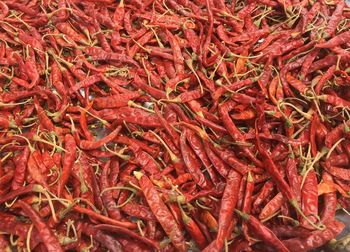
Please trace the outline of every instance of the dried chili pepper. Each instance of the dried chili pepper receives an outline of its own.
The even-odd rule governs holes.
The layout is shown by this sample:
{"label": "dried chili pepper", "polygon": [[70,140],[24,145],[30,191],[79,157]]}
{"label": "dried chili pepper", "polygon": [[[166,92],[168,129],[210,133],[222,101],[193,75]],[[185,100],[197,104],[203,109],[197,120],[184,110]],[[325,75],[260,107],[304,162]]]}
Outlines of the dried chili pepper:
{"label": "dried chili pepper", "polygon": [[136,172],[135,175],[138,178],[142,191],[146,197],[147,202],[154,213],[156,217],[161,224],[164,230],[167,234],[176,248],[180,251],[186,251],[186,246],[184,238],[181,231],[178,227],[178,225],[157,192],[152,183],[147,176],[143,175],[142,173]]}

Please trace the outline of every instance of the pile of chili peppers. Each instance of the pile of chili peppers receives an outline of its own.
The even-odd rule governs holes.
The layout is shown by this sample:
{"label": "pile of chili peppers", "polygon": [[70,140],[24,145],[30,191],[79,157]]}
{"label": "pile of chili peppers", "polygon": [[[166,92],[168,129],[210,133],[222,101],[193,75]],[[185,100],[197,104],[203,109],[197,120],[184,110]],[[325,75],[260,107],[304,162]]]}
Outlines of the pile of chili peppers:
{"label": "pile of chili peppers", "polygon": [[0,8],[0,251],[279,251],[309,251],[324,246],[336,250],[346,246],[350,237],[338,238],[345,225],[336,218],[336,211],[349,213],[350,200],[350,9],[343,0],[229,0],[84,0],[1,0]]}

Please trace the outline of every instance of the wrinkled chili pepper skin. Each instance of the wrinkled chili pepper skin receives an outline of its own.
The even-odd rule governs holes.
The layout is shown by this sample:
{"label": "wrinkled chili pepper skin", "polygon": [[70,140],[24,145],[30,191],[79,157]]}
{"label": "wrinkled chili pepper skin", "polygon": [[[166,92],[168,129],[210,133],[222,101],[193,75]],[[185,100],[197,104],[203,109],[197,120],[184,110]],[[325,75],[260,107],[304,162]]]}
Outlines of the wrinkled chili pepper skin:
{"label": "wrinkled chili pepper skin", "polygon": [[47,250],[48,251],[64,251],[59,243],[57,238],[53,232],[39,216],[37,212],[29,205],[23,201],[19,200],[19,204],[24,212],[26,213],[33,223]]}
{"label": "wrinkled chili pepper skin", "polygon": [[180,251],[186,251],[186,247],[185,240],[182,233],[173,217],[164,203],[160,197],[157,191],[154,187],[152,183],[146,175],[141,174],[139,180],[139,184],[142,190],[142,191],[146,198],[148,204],[156,217],[169,237],[174,246]]}
{"label": "wrinkled chili pepper skin", "polygon": [[294,238],[286,240],[283,241],[283,242],[287,248],[291,251],[309,251],[313,249],[314,248],[322,246],[326,242],[332,239],[337,235],[343,230],[344,226],[345,225],[340,222],[335,220],[328,224],[326,229],[322,231],[316,230],[318,231],[313,231],[310,236],[299,238]]}
{"label": "wrinkled chili pepper skin", "polygon": [[[306,176],[305,181],[303,185],[301,194],[302,209],[305,215],[309,217],[309,219],[315,222],[317,221],[318,211],[318,196],[317,183],[317,179],[315,171],[311,170]],[[305,227],[309,227],[308,223],[304,220],[301,220],[301,224]]]}
{"label": "wrinkled chili pepper skin", "polygon": [[91,225],[87,224],[88,223],[83,223],[81,229],[84,234],[91,236],[102,244],[103,244],[104,247],[108,248],[108,250],[115,252],[119,252],[123,251],[122,246],[115,238],[102,232],[101,230],[97,229]]}
{"label": "wrinkled chili pepper skin", "polygon": [[272,200],[268,202],[262,210],[259,215],[259,219],[263,220],[276,213],[281,207],[284,202],[284,199],[282,194],[280,193],[278,193]]}
{"label": "wrinkled chili pepper skin", "polygon": [[241,179],[242,178],[240,174],[233,170],[231,170],[228,175],[220,209],[219,219],[218,224],[218,231],[217,236],[215,242],[215,247],[216,251],[220,251],[224,244],[225,239],[227,239],[229,234],[230,226],[233,220],[233,212],[238,200],[238,192]]}
{"label": "wrinkled chili pepper skin", "polygon": [[59,197],[61,195],[65,185],[66,184],[68,180],[74,163],[76,158],[76,144],[73,136],[69,134],[68,134],[66,135],[65,136],[65,148],[70,151],[64,155],[62,165],[63,167],[62,174],[58,182],[57,193]]}
{"label": "wrinkled chili pepper skin", "polygon": [[102,173],[100,179],[100,183],[102,192],[103,192],[101,196],[102,200],[107,211],[109,216],[114,219],[118,219],[117,220],[121,219],[121,215],[116,203],[115,202],[113,198],[113,193],[112,191],[108,191],[104,192],[102,191],[110,187],[110,182],[108,179],[109,174],[110,170],[110,166],[111,162],[107,162],[105,166],[103,168]]}
{"label": "wrinkled chili pepper skin", "polygon": [[261,239],[272,247],[278,251],[283,251],[287,252],[290,251],[275,235],[272,231],[265,226],[257,219],[253,216],[245,214],[241,212],[240,213],[238,212],[241,217],[242,217],[244,221],[246,221],[251,232],[253,234],[260,239]]}
{"label": "wrinkled chili pepper skin", "polygon": [[181,151],[184,161],[185,164],[190,174],[192,175],[195,182],[202,187],[205,188],[209,186],[208,182],[206,178],[200,169],[200,165],[201,165],[198,159],[196,158],[194,153],[190,148],[187,143],[186,138],[184,133],[180,137],[180,143]]}
{"label": "wrinkled chili pepper skin", "polygon": [[26,171],[27,167],[27,162],[29,158],[30,154],[30,150],[29,147],[25,147],[22,152],[22,153],[18,154],[20,155],[15,157],[18,157],[14,160],[16,165],[15,171],[15,175],[11,185],[12,190],[15,190],[22,186],[25,180]]}
{"label": "wrinkled chili pepper skin", "polygon": [[324,38],[327,38],[334,34],[338,25],[342,18],[342,15],[343,9],[346,5],[345,1],[340,1],[339,4],[337,4],[335,9],[328,23],[327,27],[324,32]]}
{"label": "wrinkled chili pepper skin", "polygon": [[[333,220],[334,219],[337,207],[337,196],[336,192],[329,192],[324,195],[324,206],[322,210],[320,218],[323,223],[327,224]],[[322,175],[322,179],[326,182],[334,183],[331,175],[325,172]]]}
{"label": "wrinkled chili pepper skin", "polygon": [[155,248],[156,249],[160,249],[159,244],[158,244],[153,241],[143,237],[125,228],[118,227],[110,225],[103,224],[95,226],[96,229],[101,230],[109,231],[113,232],[127,235],[130,237],[137,239],[142,242]]}
{"label": "wrinkled chili pepper skin", "polygon": [[103,138],[99,140],[94,141],[84,140],[80,141],[79,145],[81,149],[87,150],[91,150],[96,149],[106,144],[118,136],[121,127],[119,126],[108,135]]}

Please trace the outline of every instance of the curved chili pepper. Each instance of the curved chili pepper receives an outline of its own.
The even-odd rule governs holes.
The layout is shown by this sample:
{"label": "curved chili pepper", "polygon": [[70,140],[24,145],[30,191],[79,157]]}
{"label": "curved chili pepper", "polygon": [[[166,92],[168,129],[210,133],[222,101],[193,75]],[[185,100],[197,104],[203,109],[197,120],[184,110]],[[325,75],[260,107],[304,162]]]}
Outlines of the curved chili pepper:
{"label": "curved chili pepper", "polygon": [[64,251],[59,243],[57,238],[53,232],[40,217],[36,211],[29,205],[23,201],[19,200],[18,203],[22,209],[25,214],[30,218],[33,223],[47,250],[48,251],[53,251],[51,252],[58,251]]}
{"label": "curved chili pepper", "polygon": [[284,197],[282,194],[283,193],[279,193],[275,195],[275,197],[268,202],[261,211],[259,215],[259,219],[263,220],[271,216],[277,212],[279,211],[282,206],[283,203],[285,202]]}
{"label": "curved chili pepper", "polygon": [[326,42],[319,44],[316,45],[316,47],[321,48],[331,48],[344,44],[349,41],[350,35],[350,31],[346,31],[346,32],[341,33],[336,36],[332,38]]}
{"label": "curved chili pepper", "polygon": [[274,189],[274,185],[272,181],[267,181],[263,186],[260,191],[256,198],[255,199],[253,203],[253,209],[257,210],[260,206],[266,199],[267,198],[272,194]]}
{"label": "curved chili pepper", "polygon": [[301,178],[299,174],[298,175],[297,165],[297,161],[295,158],[289,157],[287,160],[286,166],[285,168],[286,176],[291,187],[294,193],[296,198],[299,203],[301,202]]}
{"label": "curved chili pepper", "polygon": [[225,177],[228,175],[229,171],[229,167],[213,152],[210,146],[210,143],[204,141],[204,147],[209,159],[211,159],[210,160],[214,167],[221,176]]}
{"label": "curved chili pepper", "polygon": [[156,218],[150,209],[146,206],[139,204],[136,203],[132,201],[130,202],[121,208],[122,212],[130,216],[138,218],[142,220],[151,221],[156,221]]}
{"label": "curved chili pepper", "polygon": [[121,218],[120,212],[113,198],[113,194],[112,191],[103,191],[111,186],[110,185],[108,178],[110,167],[111,162],[107,162],[105,166],[103,168],[102,173],[100,179],[101,188],[102,192],[102,195],[101,195],[104,205],[105,206],[109,216],[114,219],[120,220]]}
{"label": "curved chili pepper", "polygon": [[98,224],[100,225],[96,225],[94,228],[99,230],[111,232],[126,235],[134,239],[136,239],[154,248],[155,249],[160,249],[160,248],[159,244],[154,241],[139,235],[128,229],[111,225],[103,224]]}
{"label": "curved chili pepper", "polygon": [[[247,176],[245,192],[244,198],[243,200],[242,211],[247,213],[250,214],[252,205],[252,201],[253,201],[252,197],[254,189],[254,180],[252,174],[249,172]],[[249,237],[247,227],[245,223],[242,224],[242,229],[245,237],[248,241],[249,239]]]}
{"label": "curved chili pepper", "polygon": [[[320,217],[322,222],[327,224],[328,223],[332,221],[334,219],[336,210],[337,208],[337,196],[336,192],[329,192],[324,195],[324,206]],[[323,181],[326,183],[333,183],[332,175],[331,177],[327,172],[323,172],[322,177]]]}
{"label": "curved chili pepper", "polygon": [[127,228],[131,229],[135,229],[137,227],[134,223],[126,221],[120,221],[112,219],[100,214],[95,212],[92,210],[75,205],[72,209],[82,214],[85,214],[92,218],[99,220],[104,223],[113,225]]}
{"label": "curved chili pepper", "polygon": [[177,74],[183,74],[184,72],[184,68],[183,57],[182,55],[180,46],[177,40],[176,36],[175,36],[167,30],[166,29],[166,34],[168,38],[170,44],[173,51],[174,63]]}
{"label": "curved chili pepper", "polygon": [[86,140],[81,140],[79,144],[80,148],[86,150],[91,150],[99,148],[116,138],[119,133],[121,129],[121,126],[118,126],[117,128],[113,130],[110,134],[99,140],[95,141],[91,140],[92,141]]}
{"label": "curved chili pepper", "polygon": [[156,174],[160,172],[160,167],[159,165],[147,152],[140,150],[140,147],[136,145],[129,145],[131,146],[129,148],[134,152],[135,156],[135,161],[141,166],[143,170],[152,175]]}
{"label": "curved chili pepper", "polygon": [[133,172],[139,181],[140,186],[148,204],[163,228],[166,233],[169,237],[174,246],[180,251],[186,251],[186,247],[185,240],[180,229],[179,229],[178,225],[171,214],[166,206],[160,197],[157,191],[148,177],[143,174],[138,172]]}
{"label": "curved chili pepper", "polygon": [[335,220],[333,221],[327,225],[327,229],[322,231],[317,230],[312,232],[309,236],[305,237],[295,238],[284,240],[283,243],[290,251],[303,251],[305,252],[321,246],[338,235],[343,229],[344,228],[344,224]]}
{"label": "curved chili pepper", "polygon": [[274,248],[278,251],[283,251],[287,252],[290,251],[282,242],[282,241],[277,238],[274,233],[260,222],[253,216],[244,213],[236,209],[235,210],[235,211],[247,224],[249,228],[252,232],[251,233],[258,237],[260,239]]}
{"label": "curved chili pepper", "polygon": [[111,236],[104,233],[100,230],[93,226],[86,223],[82,223],[81,226],[81,232],[85,233],[86,235],[91,236],[102,244],[109,250],[113,252],[122,252],[123,250],[121,245],[118,241],[118,240]]}
{"label": "curved chili pepper", "polygon": [[[210,183],[201,171],[200,169],[201,165],[199,161],[196,157],[194,152],[193,151],[187,144],[186,137],[186,133],[182,133],[180,137],[180,146],[183,159],[186,166],[189,172],[193,177],[193,179],[196,183],[197,184],[203,188],[205,188],[209,187]],[[186,131],[186,129],[183,130]]]}
{"label": "curved chili pepper", "polygon": [[65,149],[70,151],[64,154],[63,163],[62,173],[57,186],[57,195],[60,196],[68,180],[74,163],[76,158],[76,144],[74,139],[72,135],[68,134],[66,134],[64,140],[65,138]]}
{"label": "curved chili pepper", "polygon": [[9,9],[5,2],[1,2],[0,4],[1,12],[0,20],[2,20],[8,15],[9,11]]}
{"label": "curved chili pepper", "polygon": [[228,175],[224,192],[222,197],[219,216],[218,225],[218,231],[217,236],[215,242],[215,247],[217,251],[221,250],[224,244],[225,239],[227,239],[229,234],[230,226],[232,224],[234,208],[235,208],[238,200],[238,192],[241,179],[242,178],[240,174],[233,170],[231,170]]}
{"label": "curved chili pepper", "polygon": [[15,191],[19,188],[23,186],[24,182],[26,177],[25,178],[27,167],[27,163],[31,152],[28,146],[26,148],[25,146],[21,154],[16,156],[15,163],[16,166],[15,171],[14,178],[12,181],[11,187],[13,191]]}
{"label": "curved chili pepper", "polygon": [[[313,222],[317,222],[318,210],[318,198],[317,183],[317,179],[315,171],[312,170],[307,173],[304,184],[303,185],[301,193],[301,203],[302,209],[305,215],[309,217]],[[301,224],[307,228],[311,228],[305,220],[301,220]]]}
{"label": "curved chili pepper", "polygon": [[212,169],[210,160],[209,159],[199,138],[195,134],[193,131],[189,130],[185,130],[185,134],[186,138],[196,155],[197,155],[204,165],[209,174],[210,177],[214,185],[215,185],[219,182],[216,174],[214,170]]}
{"label": "curved chili pepper", "polygon": [[342,17],[343,10],[346,5],[345,1],[340,1],[336,6],[336,7],[332,15],[324,32],[324,38],[329,38],[330,36],[334,34],[340,21],[341,21]]}

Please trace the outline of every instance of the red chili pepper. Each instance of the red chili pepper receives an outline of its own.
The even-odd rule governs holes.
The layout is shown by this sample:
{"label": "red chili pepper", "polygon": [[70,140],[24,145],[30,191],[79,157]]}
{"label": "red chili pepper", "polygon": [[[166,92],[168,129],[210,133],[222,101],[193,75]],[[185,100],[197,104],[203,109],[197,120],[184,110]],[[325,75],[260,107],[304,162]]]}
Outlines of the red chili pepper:
{"label": "red chili pepper", "polygon": [[348,169],[335,166],[329,164],[329,161],[326,161],[326,162],[323,166],[328,173],[338,178],[348,181],[350,181],[350,173]]}
{"label": "red chili pepper", "polygon": [[108,179],[108,178],[110,167],[111,162],[107,162],[105,166],[103,168],[102,173],[100,178],[101,190],[101,195],[104,205],[105,206],[109,216],[114,219],[120,220],[121,218],[120,212],[113,198],[113,194],[112,191],[106,190],[110,187],[110,183]]}
{"label": "red chili pepper", "polygon": [[176,36],[175,36],[167,30],[166,29],[166,34],[168,38],[170,44],[173,51],[174,63],[177,74],[183,74],[184,72],[184,68],[183,57],[181,51],[181,49]]}
{"label": "red chili pepper", "polygon": [[2,20],[8,15],[9,11],[9,9],[5,2],[1,2],[0,4],[1,12],[0,20]]}
{"label": "red chili pepper", "polygon": [[157,105],[155,105],[154,110],[163,126],[167,132],[171,137],[173,142],[178,146],[180,141],[180,138],[178,134],[169,123],[162,115],[159,110],[159,109]]}
{"label": "red chili pepper", "polygon": [[75,205],[72,209],[82,214],[84,214],[88,215],[88,216],[101,221],[102,222],[113,225],[127,228],[131,229],[135,229],[136,228],[136,224],[126,221],[120,221],[109,218],[103,215],[97,213],[92,210]]}
{"label": "red chili pepper", "polygon": [[[302,210],[306,216],[308,216],[313,222],[317,222],[318,210],[318,198],[317,183],[317,179],[315,171],[312,170],[307,173],[301,192],[301,202]],[[309,224],[304,220],[301,220],[301,224],[306,228],[310,228]]]}
{"label": "red chili pepper", "polygon": [[292,76],[291,74],[287,73],[286,75],[286,79],[288,83],[300,93],[303,94],[308,90],[308,87],[301,81]]}
{"label": "red chili pepper", "polygon": [[[203,188],[207,188],[210,186],[210,182],[208,180],[201,171],[200,169],[201,165],[199,160],[196,157],[194,152],[190,148],[187,144],[186,137],[186,133],[182,133],[180,137],[180,146],[183,159],[188,171],[192,176],[194,181],[201,187]],[[186,132],[186,129],[183,130]]]}
{"label": "red chili pepper", "polygon": [[57,195],[60,196],[68,180],[74,163],[76,159],[76,144],[74,139],[72,135],[68,134],[66,134],[64,140],[65,138],[65,149],[70,151],[64,154],[63,163],[62,173],[57,186]]}
{"label": "red chili pepper", "polygon": [[341,33],[336,36],[332,38],[326,42],[319,44],[316,45],[316,47],[321,48],[331,48],[344,44],[349,41],[350,36],[350,32],[348,31]]}
{"label": "red chili pepper", "polygon": [[319,99],[325,102],[334,106],[346,107],[350,107],[350,101],[348,101],[336,95],[322,95],[317,97],[319,98]]}
{"label": "red chili pepper", "polygon": [[[326,224],[326,225],[334,219],[336,213],[337,205],[337,193],[335,192],[330,192],[325,194],[324,195],[324,205],[323,209],[321,213],[321,222]],[[323,172],[322,177],[323,181],[326,183],[333,183],[333,180],[331,175],[326,172]]]}
{"label": "red chili pepper", "polygon": [[[222,120],[228,131],[234,140],[240,142],[244,144],[245,140],[243,135],[236,126],[230,118],[228,113],[235,104],[235,103],[230,101],[223,104],[225,105],[219,106],[219,113]],[[255,155],[246,147],[242,147],[242,148],[249,158],[259,166],[261,166],[261,162],[255,158]]]}
{"label": "red chili pepper", "polygon": [[243,175],[247,173],[249,169],[249,167],[244,163],[237,158],[232,151],[230,151],[227,149],[223,149],[210,145],[211,149],[228,165],[230,166],[238,172]]}
{"label": "red chili pepper", "polygon": [[286,55],[282,57],[282,60],[288,60],[299,54],[303,53],[304,52],[315,46],[316,42],[315,41],[311,41],[305,45],[302,46],[292,51]]}
{"label": "red chili pepper", "polygon": [[34,103],[34,105],[38,115],[39,119],[40,122],[44,129],[46,129],[51,132],[54,131],[56,132],[56,129],[53,123],[48,117],[46,114],[45,110],[41,107],[38,101],[35,96]]}
{"label": "red chili pepper", "polygon": [[332,147],[342,136],[345,132],[346,128],[350,126],[350,121],[347,122],[342,124],[340,124],[336,127],[335,127],[330,131],[326,133],[324,142],[326,147],[328,148],[332,148]]}
{"label": "red chili pepper", "polygon": [[[138,218],[142,220],[151,221],[156,221],[156,218],[152,212],[149,208],[149,207],[139,204],[135,203],[136,202],[131,201],[121,208],[122,212],[132,217]],[[119,202],[118,203],[120,206]]]}
{"label": "red chili pepper", "polygon": [[334,34],[336,30],[338,25],[342,19],[342,16],[343,10],[346,6],[346,5],[345,1],[339,1],[341,2],[337,3],[336,7],[332,15],[324,32],[324,38],[328,38]]}
{"label": "red chili pepper", "polygon": [[154,33],[151,31],[150,31],[146,33],[137,41],[137,43],[131,47],[128,51],[128,56],[131,56],[129,57],[134,58],[135,54],[139,51],[142,46],[148,42],[154,37]]}
{"label": "red chili pepper", "polygon": [[108,143],[118,136],[119,133],[121,129],[121,126],[119,126],[114,130],[110,133],[110,134],[99,140],[93,141],[95,140],[88,141],[90,140],[81,140],[79,144],[80,148],[86,150],[91,150],[99,148]]}
{"label": "red chili pepper", "polygon": [[315,59],[319,53],[319,49],[315,49],[315,50],[308,54],[305,59],[302,65],[300,74],[302,79],[307,75],[312,64],[312,63]]}
{"label": "red chili pepper", "polygon": [[242,178],[240,174],[233,170],[231,170],[228,175],[224,192],[222,198],[220,209],[218,225],[218,231],[217,236],[215,242],[215,247],[217,251],[221,250],[224,244],[225,239],[228,239],[230,227],[232,223],[233,219],[233,211],[236,206],[238,198],[238,192],[241,179]]}
{"label": "red chili pepper", "polygon": [[[283,178],[276,165],[273,161],[270,156],[267,152],[265,148],[264,149],[259,138],[259,136],[257,136],[257,147],[260,153],[264,158],[265,167],[264,165],[264,167],[272,178],[283,195],[289,200],[291,204],[297,207],[297,203],[295,197],[295,196],[290,187]],[[262,124],[264,115],[260,113],[260,119],[256,121],[256,135],[258,131],[258,127],[257,125],[260,120],[261,125]]]}
{"label": "red chili pepper", "polygon": [[[7,213],[2,213],[0,214],[2,221],[0,224],[0,229],[4,232],[14,235],[18,236],[20,240],[26,240],[28,231],[30,226],[29,224],[24,223],[17,220],[15,215],[5,214]],[[39,243],[41,242],[40,237],[37,236],[37,232],[35,229],[31,231],[33,236],[30,239],[30,245],[31,249],[35,248],[38,244]]]}
{"label": "red chili pepper", "polygon": [[239,215],[247,224],[249,229],[250,229],[252,234],[263,241],[264,242],[268,244],[278,251],[286,251],[286,252],[290,251],[282,242],[282,241],[277,238],[274,233],[260,222],[253,216],[244,213],[236,209],[235,208],[235,213]]}
{"label": "red chili pepper", "polygon": [[134,77],[134,81],[133,84],[135,87],[140,89],[148,93],[152,96],[157,99],[166,99],[166,93],[161,90],[159,90],[150,86],[144,81],[136,74]]}
{"label": "red chili pepper", "polygon": [[[247,176],[246,183],[244,199],[242,207],[242,211],[247,213],[249,214],[251,213],[252,203],[252,197],[254,189],[254,180],[252,174],[249,172]],[[242,226],[243,232],[246,239],[249,240],[249,237],[247,227],[245,223],[243,223]]]}
{"label": "red chili pepper", "polygon": [[128,229],[111,225],[103,224],[99,224],[101,225],[97,225],[93,228],[99,229],[97,230],[107,231],[119,234],[126,235],[131,238],[136,239],[143,243],[152,247],[155,249],[160,249],[160,248],[159,244],[154,241],[147,238],[139,235]]}
{"label": "red chili pepper", "polygon": [[[41,154],[36,151],[32,152],[31,151],[27,164],[28,173],[34,181],[41,185],[45,187],[48,187],[45,176],[44,175],[40,169],[38,163],[35,159],[35,153],[39,154]],[[40,162],[41,162],[41,160],[37,160]]]}
{"label": "red chili pepper", "polygon": [[26,178],[27,162],[29,158],[30,154],[30,150],[29,147],[25,147],[20,155],[17,155],[15,160],[14,161],[16,166],[15,171],[14,179],[12,181],[11,187],[14,191],[19,188],[22,187]]}
{"label": "red chili pepper", "polygon": [[195,133],[194,132],[189,130],[185,130],[185,136],[191,147],[195,153],[201,161],[205,167],[214,185],[215,185],[219,182],[216,174],[212,167],[211,163],[207,155],[199,137],[195,135]]}
{"label": "red chili pepper", "polygon": [[204,147],[209,159],[211,159],[210,160],[214,167],[217,171],[222,177],[226,177],[227,176],[229,172],[229,168],[228,165],[225,164],[212,150],[209,143],[205,141],[204,142]]}
{"label": "red chili pepper", "polygon": [[279,211],[281,207],[285,200],[284,199],[284,195],[283,197],[282,193],[279,193],[275,195],[274,198],[269,201],[264,207],[261,211],[259,215],[259,219],[263,220],[269,217],[274,215],[275,213]]}
{"label": "red chili pepper", "polygon": [[199,227],[193,219],[189,216],[180,208],[181,210],[181,214],[182,220],[184,224],[185,228],[189,233],[196,243],[200,249],[204,249],[206,247],[207,243],[207,242],[206,238],[202,232]]}
{"label": "red chili pepper", "polygon": [[81,232],[85,233],[87,235],[92,237],[99,242],[105,247],[109,250],[113,252],[119,252],[123,251],[122,248],[121,244],[113,237],[102,232],[102,231],[87,223],[82,223],[80,227],[81,228]]}
{"label": "red chili pepper", "polygon": [[40,217],[36,211],[29,205],[23,201],[19,200],[18,202],[24,213],[30,218],[33,223],[33,224],[38,232],[38,234],[41,238],[48,252],[49,251],[63,251],[63,250],[57,238],[53,232]]}
{"label": "red chili pepper", "polygon": [[157,191],[148,177],[139,172],[133,172],[139,181],[140,186],[148,204],[163,228],[166,233],[169,237],[174,246],[180,251],[186,251],[186,247],[185,240],[180,229],[179,229],[178,225],[171,214],[166,206],[160,197]]}
{"label": "red chili pepper", "polygon": [[159,165],[147,152],[140,150],[140,147],[136,145],[130,145],[130,147],[129,148],[134,152],[135,158],[136,163],[146,172],[152,175],[158,174],[160,171],[160,167]]}
{"label": "red chili pepper", "polygon": [[320,6],[321,6],[319,2],[316,2],[310,9],[307,14],[305,18],[303,20],[302,32],[304,33],[307,27],[307,25],[311,23],[311,22],[320,10]]}
{"label": "red chili pepper", "polygon": [[293,191],[298,202],[299,204],[301,201],[301,178],[299,174],[298,173],[297,166],[297,162],[295,158],[289,157],[286,164],[285,170],[288,181]]}
{"label": "red chili pepper", "polygon": [[286,240],[283,241],[283,244],[291,251],[309,251],[313,249],[321,246],[327,242],[327,241],[331,240],[337,236],[343,229],[344,228],[344,224],[335,220],[328,224],[328,225],[326,230],[321,230],[323,231],[317,230],[312,232],[311,235],[305,237],[305,236],[301,237],[293,238]]}

